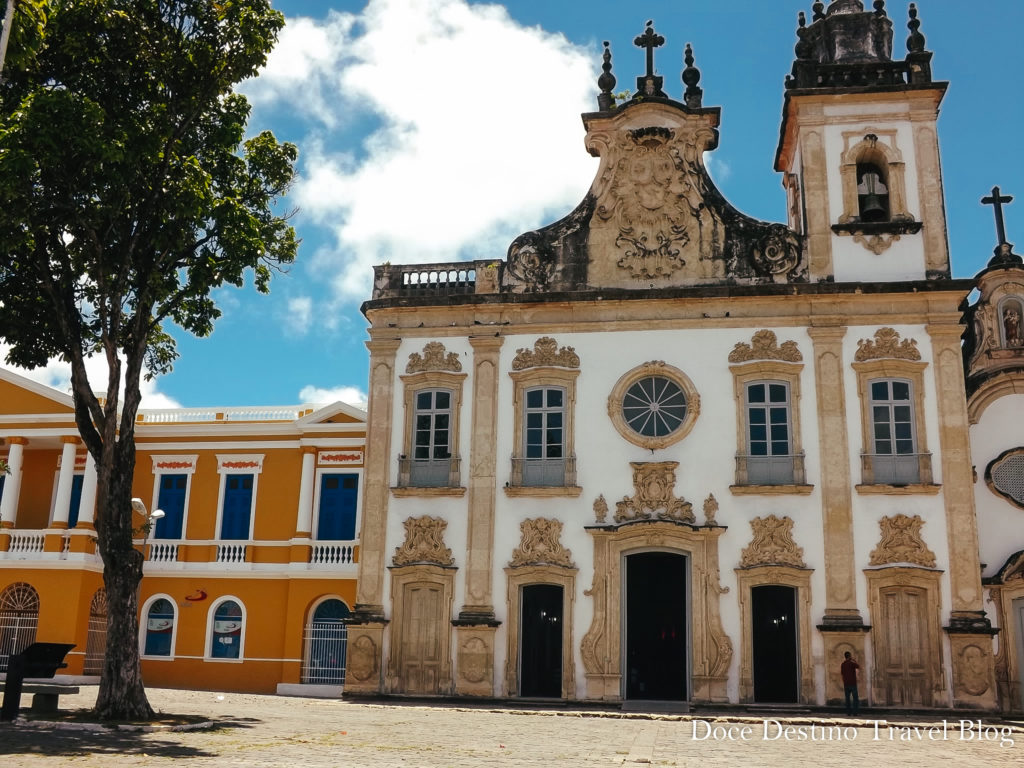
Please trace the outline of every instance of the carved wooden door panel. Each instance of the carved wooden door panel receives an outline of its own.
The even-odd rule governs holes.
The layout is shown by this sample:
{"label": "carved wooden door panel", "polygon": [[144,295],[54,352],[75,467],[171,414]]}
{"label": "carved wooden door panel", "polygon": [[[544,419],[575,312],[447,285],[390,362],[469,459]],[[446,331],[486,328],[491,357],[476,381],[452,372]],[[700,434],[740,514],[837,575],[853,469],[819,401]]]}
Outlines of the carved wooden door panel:
{"label": "carved wooden door panel", "polygon": [[405,586],[403,599],[404,613],[402,627],[401,679],[405,682],[404,689],[406,693],[434,694],[439,692],[439,681],[442,656],[442,612],[443,590],[440,585],[426,584],[410,584]]}
{"label": "carved wooden door panel", "polygon": [[886,694],[886,705],[931,706],[932,683],[930,673],[933,650],[930,646],[928,627],[927,594],[925,590],[911,587],[894,587],[882,591],[880,597],[882,617],[880,636],[879,669],[884,678],[884,687]]}

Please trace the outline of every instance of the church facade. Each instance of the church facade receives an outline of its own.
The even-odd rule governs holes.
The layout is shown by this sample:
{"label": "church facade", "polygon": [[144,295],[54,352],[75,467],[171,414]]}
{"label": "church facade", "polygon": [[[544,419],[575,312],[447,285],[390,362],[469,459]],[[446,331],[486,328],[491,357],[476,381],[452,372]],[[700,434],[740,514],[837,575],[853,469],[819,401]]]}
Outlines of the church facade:
{"label": "church facade", "polygon": [[981,277],[981,297],[967,325],[982,338],[964,386],[963,313],[974,282],[951,278],[936,120],[947,84],[935,80],[913,5],[905,57],[892,56],[893,24],[880,3],[868,11],[859,0],[835,0],[800,22],[775,161],[788,198],[788,221],[772,224],[745,217],[723,198],[703,166],[703,156],[717,147],[720,109],[704,106],[699,71],[687,46],[681,89],[656,75],[652,59],[664,40],[649,23],[635,43],[646,51],[646,68],[625,103],[616,103],[610,50],[606,46],[597,111],[583,115],[587,151],[601,159],[596,178],[580,206],[558,222],[516,238],[505,260],[376,267],[373,296],[362,308],[370,323],[370,395],[357,602],[349,628],[347,692],[629,701],[837,703],[843,695],[838,669],[846,651],[861,662],[861,696],[875,705],[991,709],[1017,702],[1024,659],[1024,541],[1008,540],[1022,501],[1019,427],[1024,392],[1019,323],[1024,306],[1024,270],[1009,256]]}

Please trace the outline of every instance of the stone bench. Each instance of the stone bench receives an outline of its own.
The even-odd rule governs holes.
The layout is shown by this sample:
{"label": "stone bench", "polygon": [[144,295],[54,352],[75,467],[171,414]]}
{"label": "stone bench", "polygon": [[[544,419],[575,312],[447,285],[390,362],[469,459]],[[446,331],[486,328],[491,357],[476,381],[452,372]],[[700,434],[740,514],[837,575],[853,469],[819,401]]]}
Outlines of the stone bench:
{"label": "stone bench", "polygon": [[[49,714],[58,711],[59,696],[80,693],[79,686],[54,683],[36,683],[27,681],[23,684],[22,693],[33,693],[31,712],[35,714]],[[4,690],[4,683],[0,682],[0,691]]]}

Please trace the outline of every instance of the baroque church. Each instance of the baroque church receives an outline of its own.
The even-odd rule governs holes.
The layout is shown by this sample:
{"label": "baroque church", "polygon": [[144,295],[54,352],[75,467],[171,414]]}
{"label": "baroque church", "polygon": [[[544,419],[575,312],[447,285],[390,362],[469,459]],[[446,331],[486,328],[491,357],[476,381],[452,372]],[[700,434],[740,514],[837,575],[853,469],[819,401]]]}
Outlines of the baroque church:
{"label": "baroque church", "polygon": [[349,626],[346,692],[687,703],[747,702],[836,703],[843,697],[838,668],[847,650],[861,663],[861,697],[877,706],[1020,709],[1024,659],[1024,435],[1024,263],[1006,240],[1001,190],[988,197],[999,223],[996,255],[975,281],[951,278],[936,118],[948,84],[934,79],[916,8],[911,3],[905,55],[893,52],[894,24],[882,1],[833,0],[800,17],[775,161],[788,200],[786,223],[764,223],[740,213],[718,192],[702,161],[718,144],[721,109],[705,105],[693,53],[687,45],[680,87],[657,74],[653,59],[665,41],[650,22],[636,40],[647,65],[625,97],[616,96],[611,51],[605,46],[596,111],[582,115],[586,148],[601,164],[583,201],[563,219],[514,239],[504,260],[375,267],[373,297],[362,306],[370,325],[370,387],[356,605]]}

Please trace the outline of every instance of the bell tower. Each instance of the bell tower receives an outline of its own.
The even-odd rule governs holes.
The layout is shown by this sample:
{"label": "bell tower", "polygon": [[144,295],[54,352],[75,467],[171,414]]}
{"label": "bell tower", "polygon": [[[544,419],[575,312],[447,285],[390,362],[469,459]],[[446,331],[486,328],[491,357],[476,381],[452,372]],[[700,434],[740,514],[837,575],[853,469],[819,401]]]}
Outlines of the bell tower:
{"label": "bell tower", "polygon": [[931,80],[931,52],[926,51],[916,4],[910,3],[906,58],[892,59],[893,23],[886,13],[884,0],[875,0],[869,12],[860,0],[833,0],[827,9],[820,0],[813,5],[811,24],[801,11],[792,74],[787,77],[781,132],[775,163],[787,191],[790,227],[805,236],[811,281],[886,282],[949,278],[950,270],[936,121],[947,83]]}

